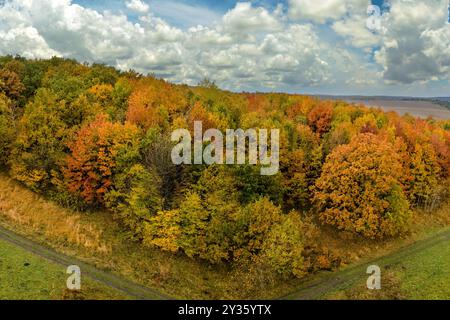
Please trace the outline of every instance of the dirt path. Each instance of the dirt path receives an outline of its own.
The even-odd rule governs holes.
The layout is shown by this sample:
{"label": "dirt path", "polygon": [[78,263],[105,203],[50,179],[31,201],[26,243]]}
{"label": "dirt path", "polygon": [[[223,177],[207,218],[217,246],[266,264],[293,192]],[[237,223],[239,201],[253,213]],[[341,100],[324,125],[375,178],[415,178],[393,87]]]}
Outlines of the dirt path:
{"label": "dirt path", "polygon": [[428,248],[432,247],[438,244],[446,241],[450,241],[450,228],[446,230],[421,241],[416,242],[382,258],[356,266],[349,267],[341,271],[320,275],[314,279],[305,280],[300,289],[293,293],[280,298],[283,300],[310,300],[321,299],[324,295],[340,286],[355,283],[360,280],[365,279],[369,276],[366,272],[368,266],[373,265],[378,265],[382,270],[387,266],[391,266],[402,262],[404,258]]}
{"label": "dirt path", "polygon": [[[320,275],[312,279],[305,280],[300,289],[288,295],[282,297],[279,299],[292,300],[310,300],[319,299],[324,295],[340,286],[354,283],[360,280],[368,277],[366,270],[369,265],[377,265],[381,268],[401,263],[404,258],[445,241],[450,241],[450,228],[446,230],[421,241],[416,242],[384,257],[359,265],[349,267],[341,271],[330,273]],[[4,240],[47,260],[64,266],[77,265],[81,268],[82,273],[99,282],[123,292],[133,298],[145,300],[164,300],[173,298],[157,292],[156,290],[145,287],[127,280],[108,272],[103,271],[79,260],[57,252],[34,242],[4,228],[0,226],[0,239]]]}
{"label": "dirt path", "polygon": [[103,271],[97,268],[83,262],[75,258],[70,257],[40,245],[4,228],[0,226],[0,239],[6,241],[47,260],[64,266],[76,265],[80,267],[82,275],[85,275],[103,284],[118,290],[136,299],[147,300],[161,300],[172,299],[169,297],[159,293],[157,291],[137,284],[108,272]]}

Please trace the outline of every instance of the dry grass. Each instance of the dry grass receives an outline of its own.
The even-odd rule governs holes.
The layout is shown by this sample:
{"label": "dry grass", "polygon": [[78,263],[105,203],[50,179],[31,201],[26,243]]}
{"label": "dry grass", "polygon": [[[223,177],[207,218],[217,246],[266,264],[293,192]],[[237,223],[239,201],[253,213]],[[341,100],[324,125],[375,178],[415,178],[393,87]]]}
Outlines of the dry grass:
{"label": "dry grass", "polygon": [[78,246],[97,253],[107,254],[111,252],[111,246],[102,240],[102,230],[82,220],[81,214],[69,211],[43,199],[32,192],[21,187],[11,179],[2,174],[0,177],[0,210],[2,217],[19,226],[37,231],[45,237],[52,239],[62,244],[66,243]]}

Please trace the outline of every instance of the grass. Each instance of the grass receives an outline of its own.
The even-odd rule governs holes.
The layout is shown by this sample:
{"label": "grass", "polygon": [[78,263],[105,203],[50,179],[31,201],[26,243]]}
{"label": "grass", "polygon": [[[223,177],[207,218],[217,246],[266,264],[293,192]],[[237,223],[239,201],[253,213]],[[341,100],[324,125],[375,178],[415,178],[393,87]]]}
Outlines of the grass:
{"label": "grass", "polygon": [[419,253],[413,257],[405,261],[399,266],[395,266],[395,271],[398,273],[401,280],[401,288],[408,299],[450,299],[450,243],[447,242]]}
{"label": "grass", "polygon": [[382,286],[381,290],[367,290],[365,282],[360,281],[350,286],[345,286],[326,295],[325,298],[330,299],[398,299],[421,300],[446,300],[450,299],[450,243],[446,241],[412,255],[404,259],[399,263],[385,265],[382,271]]}
{"label": "grass", "polygon": [[32,254],[4,241],[0,240],[0,300],[51,300],[74,299],[101,300],[126,299],[127,297],[123,294],[90,279],[82,276],[81,281],[81,290],[77,291],[67,290],[66,283],[68,275],[65,267],[49,262],[44,259]]}
{"label": "grass", "polygon": [[[110,213],[104,211],[81,213],[62,208],[25,188],[4,174],[0,173],[0,225],[30,239],[67,255],[75,257],[100,269],[123,277],[172,297],[183,299],[269,299],[278,297],[294,291],[305,279],[268,279],[265,274],[256,272],[252,274],[241,269],[231,270],[227,265],[213,265],[189,258],[181,254],[176,255],[145,247],[128,239],[127,234],[112,218]],[[431,214],[416,212],[416,223],[412,228],[412,232],[403,238],[374,241],[351,236],[328,228],[320,228],[317,238],[317,245],[326,248],[340,259],[343,266],[382,256],[418,239],[422,238],[450,224],[449,206]]]}

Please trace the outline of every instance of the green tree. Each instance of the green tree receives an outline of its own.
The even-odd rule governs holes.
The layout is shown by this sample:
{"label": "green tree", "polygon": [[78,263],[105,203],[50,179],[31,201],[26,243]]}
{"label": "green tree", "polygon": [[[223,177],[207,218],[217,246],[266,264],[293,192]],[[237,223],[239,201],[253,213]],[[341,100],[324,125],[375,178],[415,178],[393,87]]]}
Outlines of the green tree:
{"label": "green tree", "polygon": [[105,196],[105,205],[114,212],[116,218],[129,230],[132,238],[143,239],[147,233],[145,229],[147,224],[156,216],[157,212],[161,210],[162,201],[159,192],[159,177],[154,173],[147,170],[140,164],[136,164],[131,167],[119,173],[114,177],[112,186]]}
{"label": "green tree", "polygon": [[287,276],[293,275],[299,277],[303,276],[305,272],[303,253],[303,245],[304,241],[303,230],[303,224],[297,212],[293,212],[288,215],[282,217],[282,221],[272,227],[263,243],[262,248],[261,258],[269,264],[273,270],[282,275]]}

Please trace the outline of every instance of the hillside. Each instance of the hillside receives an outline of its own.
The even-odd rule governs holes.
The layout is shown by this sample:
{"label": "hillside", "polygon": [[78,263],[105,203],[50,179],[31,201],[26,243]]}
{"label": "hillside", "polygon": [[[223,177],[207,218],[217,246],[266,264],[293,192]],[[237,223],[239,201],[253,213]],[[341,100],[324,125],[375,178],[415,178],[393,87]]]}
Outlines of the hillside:
{"label": "hillside", "polygon": [[[1,57],[0,62],[0,165],[12,200],[3,195],[1,209],[6,217],[6,224],[63,250],[71,250],[75,256],[91,260],[149,287],[161,289],[162,293],[183,298],[273,297],[294,286],[299,280],[321,271],[336,270],[369,255],[370,247],[381,242],[386,250],[403,239],[411,239],[420,227],[445,226],[450,190],[450,119],[422,119],[341,101],[323,100],[308,96],[277,93],[237,93],[221,90],[208,79],[196,86],[177,85],[132,71],[122,72],[108,66],[81,64],[69,59],[29,60],[18,57]],[[26,206],[38,198],[42,208],[51,207],[51,212],[32,216]],[[125,261],[129,249],[135,255],[131,262]],[[233,147],[224,151],[224,145],[230,141]],[[149,275],[139,276],[142,267]],[[18,192],[18,185],[29,190]]]}

